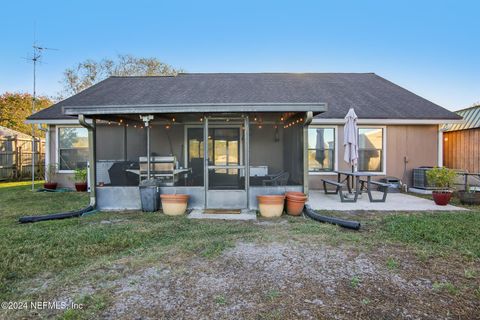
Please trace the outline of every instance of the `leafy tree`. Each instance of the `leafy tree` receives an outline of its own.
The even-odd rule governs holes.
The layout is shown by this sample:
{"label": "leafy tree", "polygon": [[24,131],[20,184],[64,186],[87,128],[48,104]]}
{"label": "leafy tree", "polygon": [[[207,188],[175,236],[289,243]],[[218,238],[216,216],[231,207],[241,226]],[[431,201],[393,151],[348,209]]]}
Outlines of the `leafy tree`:
{"label": "leafy tree", "polygon": [[63,89],[59,94],[59,98],[62,99],[75,94],[111,76],[162,76],[175,75],[183,70],[176,69],[156,58],[139,58],[132,55],[119,55],[114,59],[108,59],[96,60],[88,59],[79,63],[75,66],[64,71],[63,78],[60,83],[63,85]]}
{"label": "leafy tree", "polygon": [[[0,125],[31,135],[31,125],[26,124],[24,123],[27,117],[32,114],[32,95],[28,93],[6,93],[0,95]],[[51,105],[52,101],[46,97],[36,97],[36,112]],[[38,132],[38,129],[35,134],[38,136],[44,136],[43,132]]]}

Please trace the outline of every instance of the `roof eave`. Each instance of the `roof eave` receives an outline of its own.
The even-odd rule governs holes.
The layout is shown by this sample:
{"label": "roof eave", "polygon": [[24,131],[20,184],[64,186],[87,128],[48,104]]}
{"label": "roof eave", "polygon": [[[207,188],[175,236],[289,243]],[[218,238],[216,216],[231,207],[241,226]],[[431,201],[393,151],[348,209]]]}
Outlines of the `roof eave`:
{"label": "roof eave", "polygon": [[327,111],[327,103],[232,103],[226,104],[220,103],[218,104],[167,104],[145,105],[110,105],[88,106],[63,106],[63,113],[66,115],[77,115],[81,114],[86,115],[125,114],[168,113],[200,113],[223,112],[304,112],[311,111],[317,114]]}

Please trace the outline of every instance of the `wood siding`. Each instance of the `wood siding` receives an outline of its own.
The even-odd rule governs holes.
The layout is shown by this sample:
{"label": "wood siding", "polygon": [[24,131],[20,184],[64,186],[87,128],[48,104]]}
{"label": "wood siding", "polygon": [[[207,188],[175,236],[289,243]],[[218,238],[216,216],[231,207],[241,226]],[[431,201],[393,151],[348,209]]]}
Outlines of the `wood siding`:
{"label": "wood siding", "polygon": [[443,157],[443,163],[447,168],[467,170],[470,172],[480,172],[480,128],[464,130],[459,131],[445,132],[443,136],[444,137],[443,146],[444,150]]}

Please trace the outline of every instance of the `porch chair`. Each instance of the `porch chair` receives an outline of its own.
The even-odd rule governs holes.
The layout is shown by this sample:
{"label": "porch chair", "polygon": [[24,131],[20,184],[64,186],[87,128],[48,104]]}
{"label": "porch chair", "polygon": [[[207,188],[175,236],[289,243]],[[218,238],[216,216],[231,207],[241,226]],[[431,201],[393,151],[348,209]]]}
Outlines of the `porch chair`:
{"label": "porch chair", "polygon": [[277,174],[269,176],[271,178],[270,179],[262,181],[262,186],[283,186],[287,185],[289,178],[289,172],[281,172]]}

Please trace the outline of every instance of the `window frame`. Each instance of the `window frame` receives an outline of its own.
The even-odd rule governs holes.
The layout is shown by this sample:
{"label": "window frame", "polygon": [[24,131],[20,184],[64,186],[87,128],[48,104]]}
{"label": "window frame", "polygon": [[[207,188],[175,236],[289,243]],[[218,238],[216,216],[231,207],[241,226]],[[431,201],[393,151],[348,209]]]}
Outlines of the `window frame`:
{"label": "window frame", "polygon": [[[56,125],[55,130],[55,151],[56,155],[55,159],[57,164],[58,164],[58,168],[57,173],[75,173],[75,170],[70,170],[60,169],[60,156],[59,135],[59,129],[64,128],[82,128],[88,131],[88,130],[80,125]],[[90,146],[87,147],[90,148]],[[88,158],[87,161],[88,163]]]}
{"label": "window frame", "polygon": [[[309,167],[308,166],[308,158],[307,161],[307,166],[308,174],[311,175],[331,175],[335,173],[338,169],[338,125],[323,125],[313,124],[308,126],[307,130],[312,129],[322,128],[325,129],[334,129],[334,157],[333,170],[329,171],[311,171]],[[310,149],[308,146],[308,140],[306,145],[307,149],[307,156],[309,150],[317,150],[315,149]],[[307,135],[307,140],[308,138],[308,133]]]}
{"label": "window frame", "polygon": [[[360,135],[360,129],[382,129],[382,160],[381,158],[382,164],[381,162],[382,171],[363,171],[365,172],[369,172],[381,175],[386,175],[387,159],[387,126],[371,125],[358,125],[357,128],[357,140],[359,143]],[[358,159],[357,163],[357,167],[358,167],[358,163],[360,159]],[[360,151],[360,146],[359,149]]]}

